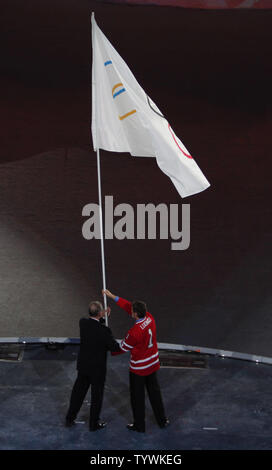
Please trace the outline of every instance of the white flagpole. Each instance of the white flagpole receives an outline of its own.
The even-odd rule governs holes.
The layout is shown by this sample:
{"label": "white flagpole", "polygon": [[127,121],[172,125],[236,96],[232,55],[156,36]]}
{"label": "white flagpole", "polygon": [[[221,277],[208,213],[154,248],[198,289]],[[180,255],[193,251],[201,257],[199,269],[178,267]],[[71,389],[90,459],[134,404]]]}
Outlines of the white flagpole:
{"label": "white flagpole", "polygon": [[[97,136],[97,130],[96,133],[96,137],[97,169],[98,185],[99,207],[100,230],[101,250],[102,274],[103,286],[103,290],[107,289],[106,288],[106,279],[105,264],[104,241],[103,222],[102,201],[101,178],[100,154],[100,151]],[[96,101],[95,96],[92,97],[95,102],[93,105],[95,108],[96,130],[98,125],[98,113]],[[94,53],[94,45],[95,43],[94,38],[93,23],[92,25],[92,37],[93,55]],[[107,308],[107,297],[104,293],[104,305],[105,311]],[[106,312],[105,317],[105,323],[108,327],[108,316]],[[93,61],[92,67],[94,68],[94,56]],[[94,13],[92,13],[92,17],[94,20]],[[94,78],[94,72],[93,75]]]}
{"label": "white flagpole", "polygon": [[[101,251],[102,270],[103,286],[103,290],[107,289],[106,288],[106,284],[105,263],[104,242],[103,222],[102,201],[101,180],[100,156],[100,150],[97,146],[97,165],[98,187],[99,201],[100,229]],[[104,295],[104,308],[107,309],[107,298],[105,294]],[[107,327],[108,325],[108,316],[106,312],[105,317],[105,321]]]}

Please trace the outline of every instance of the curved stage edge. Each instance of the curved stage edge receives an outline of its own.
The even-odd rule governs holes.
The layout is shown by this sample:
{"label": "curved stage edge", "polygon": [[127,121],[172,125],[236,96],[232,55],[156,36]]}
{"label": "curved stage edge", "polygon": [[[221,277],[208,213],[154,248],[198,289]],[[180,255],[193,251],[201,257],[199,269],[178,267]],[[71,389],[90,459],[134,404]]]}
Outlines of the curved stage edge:
{"label": "curved stage edge", "polygon": [[[197,346],[168,343],[163,343],[159,342],[158,345],[159,350],[195,353],[216,356],[223,358],[236,359],[258,363],[267,364],[272,364],[272,358],[269,357],[233,351]],[[38,338],[30,337],[2,337],[0,340],[0,348],[2,344],[16,344],[20,345],[37,344],[44,344],[45,346],[72,345],[79,345],[81,339],[77,338],[53,337],[42,337]],[[121,340],[116,339],[120,344]]]}

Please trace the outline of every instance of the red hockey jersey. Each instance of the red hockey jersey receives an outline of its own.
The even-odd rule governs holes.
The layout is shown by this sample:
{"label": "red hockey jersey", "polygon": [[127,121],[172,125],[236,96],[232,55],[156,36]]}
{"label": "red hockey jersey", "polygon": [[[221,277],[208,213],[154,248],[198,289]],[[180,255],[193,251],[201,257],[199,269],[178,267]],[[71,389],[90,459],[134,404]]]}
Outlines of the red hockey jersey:
{"label": "red hockey jersey", "polygon": [[[160,368],[158,349],[156,335],[156,325],[153,316],[148,312],[146,312],[146,316],[142,319],[138,320],[128,332],[124,340],[122,340],[120,346],[123,352],[131,352],[130,365],[130,371],[138,375],[144,376],[153,373]],[[130,315],[132,314],[132,306],[131,302],[119,297],[116,303]]]}

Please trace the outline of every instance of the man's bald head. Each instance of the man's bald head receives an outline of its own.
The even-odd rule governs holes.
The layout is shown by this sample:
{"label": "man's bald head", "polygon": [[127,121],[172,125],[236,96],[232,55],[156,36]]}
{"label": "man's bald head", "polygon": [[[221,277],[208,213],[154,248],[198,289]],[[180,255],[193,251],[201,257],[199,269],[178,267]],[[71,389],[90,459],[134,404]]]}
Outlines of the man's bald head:
{"label": "man's bald head", "polygon": [[102,302],[96,301],[91,301],[89,305],[89,315],[92,317],[97,317],[102,311],[103,313],[103,307],[101,303]]}

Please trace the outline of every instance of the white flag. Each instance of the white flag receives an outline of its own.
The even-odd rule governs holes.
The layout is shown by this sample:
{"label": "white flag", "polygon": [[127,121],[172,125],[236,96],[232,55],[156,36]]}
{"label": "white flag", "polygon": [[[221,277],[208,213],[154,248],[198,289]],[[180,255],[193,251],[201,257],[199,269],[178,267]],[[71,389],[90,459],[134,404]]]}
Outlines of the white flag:
{"label": "white flag", "polygon": [[132,156],[156,157],[158,166],[172,181],[180,195],[184,197],[198,193],[209,187],[209,183],[194,160],[153,101],[147,95],[137,81],[127,65],[98,27],[92,13],[92,38],[93,56],[92,79],[92,134],[94,150],[98,148],[115,152],[129,152]]}

